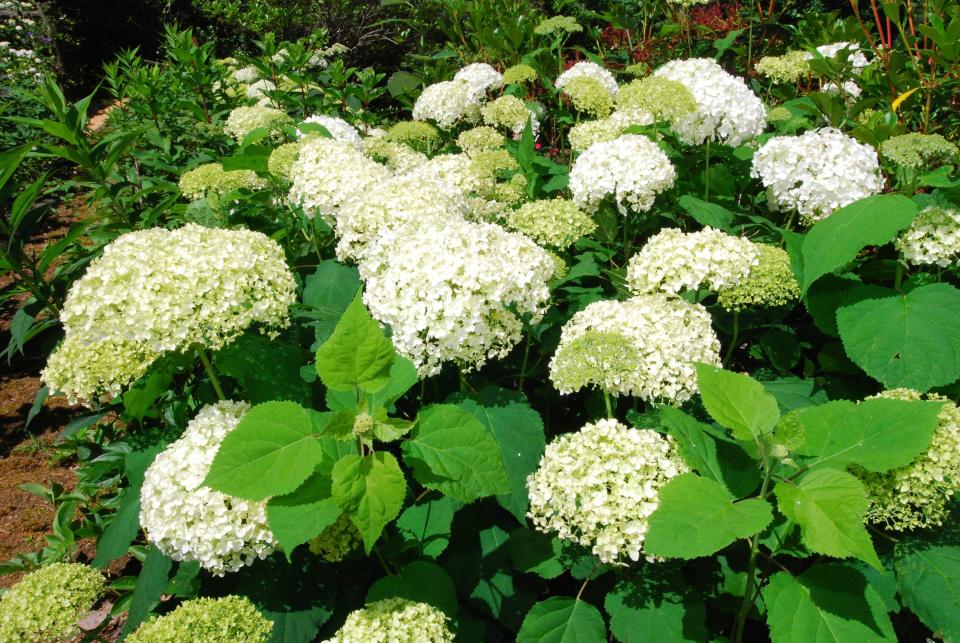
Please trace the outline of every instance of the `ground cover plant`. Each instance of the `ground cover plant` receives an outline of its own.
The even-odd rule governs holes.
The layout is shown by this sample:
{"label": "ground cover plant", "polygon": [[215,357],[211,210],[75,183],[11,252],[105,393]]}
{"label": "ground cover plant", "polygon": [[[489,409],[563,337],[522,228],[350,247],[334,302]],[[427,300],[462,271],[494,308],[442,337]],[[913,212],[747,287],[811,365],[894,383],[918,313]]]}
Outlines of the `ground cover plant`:
{"label": "ground cover plant", "polygon": [[[34,488],[57,505],[55,524],[43,550],[5,562],[2,571],[27,574],[0,598],[0,640],[221,641],[878,641],[960,640],[960,540],[955,493],[960,486],[960,188],[954,91],[960,78],[960,15],[953,4],[890,4],[800,16],[774,4],[616,3],[517,20],[514,3],[445,1],[395,18],[413,30],[429,14],[439,35],[392,73],[350,64],[350,50],[321,31],[292,42],[267,34],[227,58],[189,29],[167,26],[160,61],[126,50],[104,68],[103,89],[112,105],[104,127],[90,128],[92,96],[68,99],[52,74],[37,76],[31,111],[6,116],[32,139],[1,152],[3,306],[11,313],[6,359],[43,355],[42,386],[26,423],[61,395],[79,410],[55,447],[78,464],[74,490]],[[30,243],[66,193],[79,194],[93,209],[53,245]]]}

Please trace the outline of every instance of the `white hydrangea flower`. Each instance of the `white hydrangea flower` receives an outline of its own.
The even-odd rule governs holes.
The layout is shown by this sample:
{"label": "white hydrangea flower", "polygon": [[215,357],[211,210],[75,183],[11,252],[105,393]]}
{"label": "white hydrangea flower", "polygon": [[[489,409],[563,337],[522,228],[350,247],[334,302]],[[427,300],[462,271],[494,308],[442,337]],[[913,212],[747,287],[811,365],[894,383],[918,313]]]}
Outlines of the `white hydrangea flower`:
{"label": "white hydrangea flower", "polygon": [[413,361],[423,376],[439,373],[444,362],[453,361],[465,369],[479,368],[489,359],[504,357],[521,338],[522,316],[530,315],[534,324],[543,316],[549,299],[547,283],[553,276],[555,265],[549,254],[523,235],[509,232],[494,224],[469,222],[452,218],[444,225],[413,225],[400,229],[381,242],[376,240],[367,245],[365,260],[358,266],[366,284],[364,300],[373,317],[393,328],[392,340],[398,351]]}
{"label": "white hydrangea flower", "polygon": [[433,120],[441,129],[449,129],[459,121],[464,120],[475,122],[479,116],[479,102],[472,98],[470,84],[462,80],[452,80],[437,83],[427,86],[415,102],[412,112],[413,119],[422,121]]}
{"label": "white hydrangea flower", "polygon": [[231,78],[238,83],[245,84],[250,84],[256,82],[260,77],[258,69],[255,66],[251,65],[236,70],[231,74]]}
{"label": "white hydrangea flower", "polygon": [[827,127],[806,132],[799,136],[778,136],[770,139],[754,154],[752,176],[759,177],[767,189],[771,208],[779,210],[796,210],[808,220],[815,221],[825,218],[837,209],[878,192],[883,189],[883,179],[880,173],[877,154],[873,147],[860,143],[836,129]]}
{"label": "white hydrangea flower", "polygon": [[266,93],[276,91],[277,85],[268,79],[262,79],[250,84],[247,88],[245,93],[247,98],[258,100],[269,99]]}
{"label": "white hydrangea flower", "polygon": [[693,112],[677,117],[671,124],[672,128],[686,144],[701,144],[707,140],[718,141],[731,146],[737,146],[754,138],[763,132],[766,126],[766,111],[761,100],[753,93],[742,79],[728,73],[712,59],[695,58],[670,61],[655,71],[653,76],[662,77],[681,83],[692,93],[697,103],[697,109]]}
{"label": "white hydrangea flower", "polygon": [[935,265],[946,268],[954,264],[960,254],[960,211],[936,206],[929,206],[920,212],[906,231],[902,232],[897,242],[898,249],[902,251],[905,260],[911,265]]}
{"label": "white hydrangea flower", "polygon": [[474,162],[467,154],[442,154],[418,165],[405,175],[409,178],[427,181],[435,181],[445,185],[450,198],[460,201],[468,196],[473,192],[481,191],[491,186],[492,180],[483,174]]}
{"label": "white hydrangea flower", "polygon": [[[844,41],[817,46],[816,51],[825,58],[837,58],[841,51],[848,50],[849,52],[847,60],[856,74],[869,65],[869,61],[860,48],[858,44]],[[811,53],[807,53],[806,60],[810,60],[816,57]]]}
{"label": "white hydrangea flower", "polygon": [[570,172],[569,186],[575,203],[589,212],[595,211],[602,200],[608,196],[613,198],[620,212],[625,215],[629,209],[644,212],[652,207],[657,194],[672,187],[676,176],[676,171],[664,152],[650,139],[641,135],[623,135],[613,140],[597,142],[589,147],[576,159]]}
{"label": "white hydrangea flower", "polygon": [[821,91],[826,94],[836,96],[844,95],[847,101],[852,103],[860,96],[862,92],[858,84],[852,80],[848,80],[839,85],[834,82],[830,82],[826,83],[821,87]]}
{"label": "white hydrangea flower", "polygon": [[[653,402],[682,403],[697,392],[696,361],[720,366],[719,352],[720,345],[711,324],[711,316],[702,306],[660,293],[639,295],[624,301],[607,300],[594,302],[575,314],[562,328],[560,342],[550,364],[550,379],[561,394],[567,394],[589,385],[601,387],[611,394],[632,396]],[[579,340],[589,334],[600,335],[598,345],[610,345],[608,334],[620,338],[616,354],[612,355]]]}
{"label": "white hydrangea flower", "polygon": [[[363,149],[363,141],[358,130],[348,122],[341,118],[324,115],[312,115],[304,120],[303,123],[313,123],[318,124],[326,128],[330,133],[333,139],[339,141],[350,144],[358,149]],[[298,130],[298,137],[301,138],[304,136],[303,132]]]}
{"label": "white hydrangea flower", "polygon": [[256,106],[244,106],[238,107],[231,111],[224,125],[224,131],[239,143],[253,130],[261,128],[267,128],[273,133],[279,132],[283,126],[292,123],[292,119],[285,113],[278,109],[258,105]]}
{"label": "white hydrangea flower", "polygon": [[612,73],[596,63],[589,61],[582,61],[577,63],[559,75],[555,82],[555,87],[561,91],[570,80],[579,77],[588,77],[597,80],[609,93],[611,97],[615,97],[619,91],[619,87]]}
{"label": "white hydrangea flower", "polygon": [[582,152],[594,143],[614,140],[620,136],[626,128],[636,125],[650,125],[655,121],[654,117],[647,111],[635,108],[627,108],[615,111],[608,117],[601,119],[581,122],[569,129],[567,133],[569,143],[575,152]]}
{"label": "white hydrangea flower", "polygon": [[93,401],[104,395],[115,395],[146,372],[147,367],[163,353],[187,351],[198,345],[216,351],[240,335],[251,324],[258,323],[270,327],[288,326],[288,308],[295,300],[295,283],[280,245],[257,231],[207,228],[192,223],[176,230],[157,228],[128,233],[111,242],[70,289],[60,317],[65,333],[64,341],[51,356],[41,376],[51,391],[66,393],[72,399]]}
{"label": "white hydrangea flower", "polygon": [[642,553],[649,518],[658,507],[660,489],[671,479],[689,470],[672,439],[649,429],[632,429],[613,419],[604,419],[585,425],[578,433],[560,435],[547,446],[536,471],[527,478],[530,509],[528,514],[537,530],[547,533],[556,532],[559,538],[575,542],[587,547],[605,564],[624,564],[626,560],[638,561]]}
{"label": "white hydrangea flower", "polygon": [[369,157],[382,163],[391,171],[398,174],[410,172],[430,159],[425,155],[404,144],[385,140],[383,136],[369,136],[363,139],[363,145],[364,153]]}
{"label": "white hydrangea flower", "polygon": [[628,287],[635,293],[663,292],[676,294],[684,290],[696,291],[703,285],[714,291],[736,285],[749,275],[751,268],[759,263],[760,249],[748,239],[736,236],[708,227],[700,231],[689,233],[673,228],[665,228],[649,239],[642,249],[629,260],[626,277]]}
{"label": "white hydrangea flower", "polygon": [[351,612],[342,627],[329,639],[322,643],[453,643],[454,636],[448,625],[449,618],[440,610],[428,604],[415,602],[400,598],[390,598],[368,604],[362,609]]}
{"label": "white hydrangea flower", "polygon": [[299,155],[290,172],[291,188],[288,196],[291,202],[302,205],[307,216],[321,215],[328,224],[333,224],[335,211],[349,201],[362,195],[389,178],[390,174],[388,169],[366,156],[351,144],[323,137],[309,137],[302,143]]}
{"label": "white hydrangea flower", "polygon": [[150,542],[166,555],[178,561],[196,561],[216,576],[235,571],[273,553],[277,543],[267,523],[266,501],[256,502],[233,497],[203,486],[203,482],[223,440],[238,424],[250,406],[244,402],[222,401],[202,408],[188,425],[183,435],[158,455],[146,472],[142,488],[140,521]]}
{"label": "white hydrangea flower", "polygon": [[488,91],[501,88],[503,84],[503,75],[489,64],[483,63],[472,63],[459,70],[454,76],[453,80],[466,82],[468,86],[468,95],[470,100],[474,102],[480,102],[484,100]]}

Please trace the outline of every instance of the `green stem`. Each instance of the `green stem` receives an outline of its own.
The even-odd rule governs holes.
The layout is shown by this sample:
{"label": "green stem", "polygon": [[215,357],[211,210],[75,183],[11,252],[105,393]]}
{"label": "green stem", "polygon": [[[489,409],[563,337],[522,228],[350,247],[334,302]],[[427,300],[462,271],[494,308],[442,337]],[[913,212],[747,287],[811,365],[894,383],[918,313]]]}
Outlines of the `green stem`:
{"label": "green stem", "polygon": [[220,401],[225,401],[227,398],[224,393],[223,389],[214,369],[204,349],[199,347],[196,350],[198,356],[205,370]]}
{"label": "green stem", "polygon": [[[749,539],[750,545],[750,552],[748,562],[746,584],[743,598],[735,624],[734,643],[742,643],[745,624],[754,600],[753,593],[756,581],[757,558],[759,551],[759,532]],[[757,496],[761,499],[766,498],[771,478],[771,468],[762,445],[758,442],[764,468],[764,477],[759,496]]]}
{"label": "green stem", "polygon": [[735,311],[733,318],[733,326],[730,341],[722,360],[722,364],[724,368],[728,367],[739,338],[739,311]]}
{"label": "green stem", "polygon": [[611,400],[609,393],[605,387],[603,387],[602,391],[608,418],[614,418]]}
{"label": "green stem", "polygon": [[524,381],[527,369],[530,346],[530,335],[528,332],[526,338],[522,363],[518,381],[518,391],[523,392]]}
{"label": "green stem", "polygon": [[710,138],[706,138],[705,155],[705,162],[704,181],[705,183],[704,200],[709,200],[710,182],[710,162],[711,158],[710,153]]}
{"label": "green stem", "polygon": [[389,568],[378,547],[374,546],[373,550],[378,560],[385,572],[389,575],[394,575],[394,572]]}

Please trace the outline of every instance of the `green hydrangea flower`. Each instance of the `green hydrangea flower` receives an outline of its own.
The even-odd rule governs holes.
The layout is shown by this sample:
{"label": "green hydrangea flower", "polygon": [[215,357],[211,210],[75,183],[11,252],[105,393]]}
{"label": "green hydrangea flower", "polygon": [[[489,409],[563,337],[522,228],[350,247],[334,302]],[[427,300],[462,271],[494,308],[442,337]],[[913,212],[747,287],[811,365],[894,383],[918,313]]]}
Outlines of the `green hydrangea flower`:
{"label": "green hydrangea flower", "polygon": [[659,121],[674,121],[696,110],[698,105],[692,93],[682,83],[658,76],[650,76],[632,81],[621,88],[616,97],[616,106],[618,110],[625,110],[636,109],[645,111],[653,115]]}
{"label": "green hydrangea flower", "polygon": [[243,141],[245,137],[256,129],[264,128],[270,130],[271,136],[279,137],[284,127],[293,124],[293,120],[281,110],[259,105],[238,107],[231,112],[224,126],[224,131],[239,143]]}
{"label": "green hydrangea flower", "polygon": [[377,643],[381,642],[414,643],[452,643],[454,636],[447,623],[449,619],[442,611],[428,604],[414,602],[400,598],[390,598],[370,603],[362,609],[351,612],[347,617],[343,626],[329,639],[324,643]]}
{"label": "green hydrangea flower", "polygon": [[636,78],[641,78],[647,75],[648,71],[648,67],[646,63],[634,63],[625,67],[623,71],[627,74]]}
{"label": "green hydrangea flower", "polygon": [[327,562],[339,562],[361,547],[362,541],[358,530],[346,514],[342,514],[337,521],[328,527],[318,536],[310,540],[308,544],[310,552]]}
{"label": "green hydrangea flower", "polygon": [[268,160],[268,171],[275,176],[289,181],[292,166],[299,156],[300,144],[296,142],[291,143],[287,143],[276,148],[272,151]]}
{"label": "green hydrangea flower", "polygon": [[930,168],[952,162],[956,159],[958,152],[958,147],[940,135],[934,134],[910,133],[889,138],[880,145],[880,152],[885,158],[902,167],[915,169],[924,168]]}
{"label": "green hydrangea flower", "polygon": [[504,128],[511,131],[514,137],[518,139],[529,121],[531,122],[532,132],[535,139],[539,130],[539,123],[535,115],[525,104],[521,99],[511,95],[504,95],[488,103],[480,110],[484,123],[491,126]]}
{"label": "green hydrangea flower", "polygon": [[364,140],[364,151],[367,156],[387,166],[390,170],[402,174],[408,172],[421,165],[427,163],[429,157],[405,144],[387,141],[382,137],[369,137]]}
{"label": "green hydrangea flower", "polygon": [[504,172],[517,169],[518,165],[513,156],[505,149],[488,149],[477,153],[472,156],[473,167],[484,177],[496,177]]}
{"label": "green hydrangea flower", "polygon": [[514,84],[518,84],[537,81],[538,76],[536,70],[531,66],[521,63],[507,68],[503,73],[503,81],[505,85]]}
{"label": "green hydrangea flower", "polygon": [[184,196],[192,200],[210,196],[221,196],[233,190],[243,188],[255,189],[265,187],[265,182],[257,176],[255,172],[248,170],[225,171],[220,163],[209,163],[197,167],[183,174],[180,179],[179,184],[180,189]]}
{"label": "green hydrangea flower", "polygon": [[272,634],[274,623],[264,617],[247,598],[238,596],[228,596],[221,598],[211,598],[207,597],[186,601],[169,614],[153,617],[142,625],[126,639],[127,643],[167,643],[193,641],[208,643],[266,643]]}
{"label": "green hydrangea flower", "polygon": [[759,251],[759,262],[739,284],[719,290],[717,294],[719,304],[728,311],[740,311],[749,307],[775,307],[787,305],[797,300],[800,295],[800,288],[791,267],[789,255],[782,249],[766,244],[757,244]]}
{"label": "green hydrangea flower", "polygon": [[0,598],[0,643],[22,643],[66,641],[80,633],[77,623],[93,605],[104,590],[104,580],[100,571],[86,565],[75,563],[55,563],[40,568],[26,575]]}
{"label": "green hydrangea flower", "polygon": [[794,83],[809,76],[812,72],[809,63],[810,54],[802,50],[793,50],[781,56],[765,56],[756,63],[755,69],[758,74],[767,78],[776,83]]}
{"label": "green hydrangea flower", "polygon": [[560,249],[566,248],[578,239],[591,233],[596,229],[596,223],[589,215],[580,209],[571,201],[560,198],[549,200],[543,200],[527,203],[511,213],[507,222],[508,227],[524,234],[538,243]]}
{"label": "green hydrangea flower", "polygon": [[479,126],[462,132],[457,139],[457,144],[467,155],[472,156],[483,151],[496,149],[504,146],[506,140],[505,136],[492,127],[486,126]]}
{"label": "green hydrangea flower", "polygon": [[600,81],[589,76],[577,76],[568,80],[563,88],[563,93],[569,96],[576,110],[590,115],[596,118],[602,118],[608,116],[613,108],[613,98],[607,89]]}
{"label": "green hydrangea flower", "polygon": [[385,141],[405,144],[420,150],[428,149],[439,140],[439,133],[437,129],[428,123],[420,121],[401,121],[390,127],[383,137]]}
{"label": "green hydrangea flower", "polygon": [[582,32],[583,28],[574,17],[560,15],[548,18],[540,22],[534,29],[534,34],[547,36],[559,33],[577,33]]}
{"label": "green hydrangea flower", "polygon": [[781,106],[770,109],[767,113],[767,119],[769,123],[775,123],[784,122],[790,120],[793,116],[789,109]]}
{"label": "green hydrangea flower", "polygon": [[574,391],[587,387],[606,388],[610,382],[627,382],[633,378],[638,365],[644,358],[636,344],[631,338],[616,332],[596,330],[589,330],[568,344],[562,354],[557,353],[552,369],[551,378],[558,389]]}

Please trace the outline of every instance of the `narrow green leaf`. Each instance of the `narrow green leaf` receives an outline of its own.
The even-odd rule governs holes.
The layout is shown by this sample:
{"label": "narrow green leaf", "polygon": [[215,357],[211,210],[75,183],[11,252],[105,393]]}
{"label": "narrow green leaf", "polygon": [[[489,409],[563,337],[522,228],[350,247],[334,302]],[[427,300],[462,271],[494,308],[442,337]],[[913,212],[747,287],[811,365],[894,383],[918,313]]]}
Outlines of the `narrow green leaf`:
{"label": "narrow green leaf", "polygon": [[137,579],[126,621],[122,631],[123,637],[136,629],[148,617],[163,595],[168,586],[169,574],[172,568],[173,561],[162,553],[155,545],[150,545],[143,566]]}
{"label": "narrow green leaf", "polygon": [[776,399],[764,389],[763,385],[746,375],[731,372],[706,364],[696,364],[698,386],[705,408],[717,422],[730,429],[735,437],[741,440],[752,440],[772,430],[779,419],[780,415]]}
{"label": "narrow green leaf", "polygon": [[329,339],[318,349],[316,357],[317,372],[326,387],[337,390],[352,390],[355,386],[371,393],[381,388],[390,380],[390,369],[396,357],[392,342],[386,337],[378,322],[372,319],[363,304],[359,291],[352,302],[346,309]]}
{"label": "narrow green leaf", "polygon": [[517,636],[517,643],[596,643],[607,640],[607,633],[602,615],[595,607],[581,600],[564,597],[554,597],[535,604],[525,618]]}
{"label": "narrow green leaf", "polygon": [[691,217],[703,226],[708,226],[729,232],[733,221],[734,213],[719,205],[707,202],[687,194],[679,198],[678,203]]}
{"label": "narrow green leaf", "polygon": [[333,467],[332,476],[333,481],[332,492],[333,498],[360,531],[368,555],[385,526],[398,516],[402,507],[407,487],[403,473],[393,455],[382,451],[366,456],[346,455]]}

